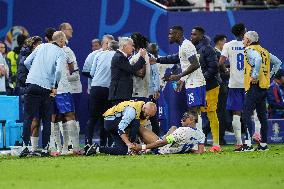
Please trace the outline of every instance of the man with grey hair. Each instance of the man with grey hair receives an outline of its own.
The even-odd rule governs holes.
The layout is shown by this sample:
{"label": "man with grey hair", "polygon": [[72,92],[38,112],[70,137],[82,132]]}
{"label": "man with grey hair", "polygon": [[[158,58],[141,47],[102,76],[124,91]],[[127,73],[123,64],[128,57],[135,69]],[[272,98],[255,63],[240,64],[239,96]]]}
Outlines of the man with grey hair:
{"label": "man with grey hair", "polygon": [[[257,32],[253,31],[249,31],[245,33],[243,42],[245,47],[244,69],[245,67],[244,75],[245,99],[244,103],[243,118],[246,131],[245,142],[243,146],[243,151],[254,151],[251,143],[252,131],[252,124],[251,117],[253,114],[253,112],[256,108],[257,115],[261,124],[261,136],[257,142],[259,143],[258,147],[254,150],[263,151],[268,150],[267,141],[267,132],[268,126],[266,113],[267,113],[266,103],[267,91],[270,85],[270,78],[277,72],[280,67],[282,63],[278,58],[270,53],[259,44],[259,36]],[[270,73],[270,71],[270,63],[274,64]]]}
{"label": "man with grey hair", "polygon": [[83,66],[82,73],[82,74],[88,78],[88,90],[87,92],[89,93],[91,88],[91,84],[92,78],[90,75],[91,68],[94,61],[94,58],[99,52],[107,50],[108,44],[109,41],[114,40],[114,37],[112,35],[108,34],[105,34],[102,39],[101,48],[97,50],[91,52],[87,57]]}
{"label": "man with grey hair", "polygon": [[113,40],[108,43],[108,48],[104,51],[102,51],[95,56],[92,66],[90,74],[92,77],[89,105],[89,122],[87,126],[86,133],[86,139],[85,144],[86,142],[85,153],[90,145],[92,145],[92,140],[93,136],[94,128],[99,121],[101,127],[99,128],[100,132],[100,145],[106,146],[106,138],[103,126],[103,117],[102,115],[110,106],[108,99],[109,93],[109,89],[111,78],[111,61],[118,48],[118,42]]}
{"label": "man with grey hair", "polygon": [[132,76],[136,74],[143,66],[146,63],[145,58],[146,53],[146,49],[140,49],[138,53],[140,54],[140,57],[139,57],[137,62],[133,65],[131,65],[128,59],[129,56],[132,55],[134,48],[133,40],[130,38],[126,37],[122,37],[120,38],[119,39],[119,50],[117,50],[112,59],[111,64],[111,81],[109,91],[109,100],[113,102],[111,103],[114,105],[126,100],[130,100],[132,97],[133,87],[133,83]]}

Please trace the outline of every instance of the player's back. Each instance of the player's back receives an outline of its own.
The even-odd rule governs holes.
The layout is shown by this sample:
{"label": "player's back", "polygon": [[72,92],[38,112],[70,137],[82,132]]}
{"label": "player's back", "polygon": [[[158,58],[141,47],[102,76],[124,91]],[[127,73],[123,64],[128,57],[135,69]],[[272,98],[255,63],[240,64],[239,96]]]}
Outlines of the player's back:
{"label": "player's back", "polygon": [[25,62],[28,60],[29,61],[33,58],[31,67],[29,71],[29,73],[27,77],[26,83],[35,84],[36,84],[44,88],[50,88],[50,83],[53,83],[55,75],[57,64],[60,64],[66,61],[66,57],[64,51],[58,46],[53,44],[47,43],[43,44],[42,44],[36,48],[32,54],[27,58]]}
{"label": "player's back", "polygon": [[222,56],[224,56],[229,60],[230,64],[230,71],[229,88],[244,88],[244,46],[242,41],[234,40],[232,40],[224,45],[222,52]]}

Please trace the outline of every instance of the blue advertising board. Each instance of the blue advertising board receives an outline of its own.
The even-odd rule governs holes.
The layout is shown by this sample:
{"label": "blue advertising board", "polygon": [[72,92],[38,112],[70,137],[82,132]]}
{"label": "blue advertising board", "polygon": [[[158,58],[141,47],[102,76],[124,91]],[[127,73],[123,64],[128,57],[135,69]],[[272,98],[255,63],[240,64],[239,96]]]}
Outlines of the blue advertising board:
{"label": "blue advertising board", "polygon": [[[158,43],[161,55],[177,52],[178,46],[169,44],[168,39],[168,29],[174,25],[181,25],[185,31],[185,37],[188,38],[193,27],[198,25],[204,27],[208,36],[213,38],[215,34],[223,34],[227,35],[229,40],[234,39],[230,31],[233,24],[240,22],[245,23],[248,30],[254,30],[259,32],[262,45],[282,60],[284,60],[284,35],[284,9],[268,10],[257,10],[214,12],[168,12],[150,3],[146,0],[46,0],[0,0],[0,39],[4,40],[8,31],[14,26],[21,26],[25,27],[31,36],[35,35],[44,36],[44,30],[48,27],[53,27],[57,28],[63,22],[68,22],[72,24],[74,32],[73,36],[68,45],[74,50],[80,68],[82,68],[87,55],[91,52],[91,40],[95,38],[101,38],[104,34],[109,33],[116,37],[121,36],[127,36],[134,32],[139,32],[148,37],[150,41]],[[87,78],[81,77],[83,85],[83,91],[79,113],[79,117],[83,131],[88,118],[88,95],[86,94],[87,84]]]}

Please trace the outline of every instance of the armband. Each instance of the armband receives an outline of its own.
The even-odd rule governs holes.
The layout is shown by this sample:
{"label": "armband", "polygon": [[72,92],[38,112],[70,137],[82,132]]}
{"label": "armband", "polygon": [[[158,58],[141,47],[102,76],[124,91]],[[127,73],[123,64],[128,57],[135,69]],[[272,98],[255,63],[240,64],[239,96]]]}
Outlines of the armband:
{"label": "armband", "polygon": [[170,135],[166,137],[167,142],[168,144],[172,144],[174,142],[174,138],[173,135]]}

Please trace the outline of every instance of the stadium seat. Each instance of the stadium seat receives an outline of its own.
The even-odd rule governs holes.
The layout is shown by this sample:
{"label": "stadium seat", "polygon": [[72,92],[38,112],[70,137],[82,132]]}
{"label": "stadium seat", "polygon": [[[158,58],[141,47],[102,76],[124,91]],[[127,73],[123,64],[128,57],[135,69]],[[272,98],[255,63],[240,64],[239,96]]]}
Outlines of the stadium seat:
{"label": "stadium seat", "polygon": [[19,97],[17,96],[10,96],[0,95],[0,108],[1,106],[0,115],[0,120],[19,120]]}
{"label": "stadium seat", "polygon": [[6,128],[6,145],[7,147],[12,146],[19,146],[22,141],[21,136],[23,128],[23,123],[17,123],[14,121],[7,121],[5,126]]}
{"label": "stadium seat", "polygon": [[[19,97],[17,96],[12,96],[0,95],[0,128],[1,126],[0,133],[0,148],[5,148],[11,146],[10,141],[14,146],[15,142],[13,143],[13,140],[17,139],[19,133],[21,133],[21,130],[19,130],[21,124],[16,123],[17,120],[19,120]],[[8,127],[4,125],[8,122]],[[6,138],[8,133],[8,138]]]}

